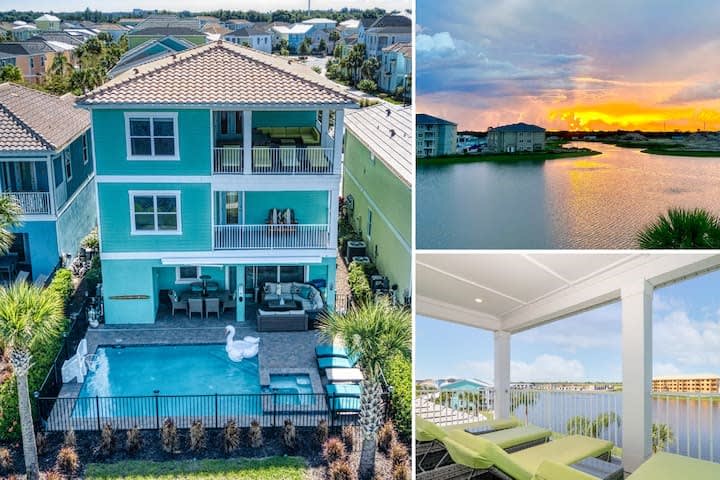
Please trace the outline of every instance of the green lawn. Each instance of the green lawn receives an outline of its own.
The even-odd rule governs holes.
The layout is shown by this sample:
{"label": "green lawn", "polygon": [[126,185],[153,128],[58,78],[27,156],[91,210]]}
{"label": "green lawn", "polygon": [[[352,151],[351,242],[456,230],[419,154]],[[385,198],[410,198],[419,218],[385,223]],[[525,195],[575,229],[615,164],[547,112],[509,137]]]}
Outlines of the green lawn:
{"label": "green lawn", "polygon": [[121,478],[131,480],[168,479],[191,480],[205,480],[221,478],[231,480],[239,479],[248,480],[264,480],[268,479],[289,480],[303,480],[307,467],[304,459],[297,457],[271,457],[266,459],[210,459],[194,461],[170,461],[162,462],[140,461],[129,461],[110,464],[87,464],[84,478],[89,480],[96,479],[112,479]]}
{"label": "green lawn", "polygon": [[720,158],[720,152],[716,151],[697,151],[675,150],[671,150],[660,148],[648,148],[641,151],[644,153],[660,155],[680,156],[693,157],[716,157]]}
{"label": "green lawn", "polygon": [[535,162],[541,162],[547,160],[588,156],[597,155],[601,153],[593,150],[583,150],[579,151],[573,151],[556,153],[550,152],[533,152],[511,153],[486,154],[472,155],[456,155],[417,159],[418,165],[434,165],[460,163],[493,162],[500,163]]}

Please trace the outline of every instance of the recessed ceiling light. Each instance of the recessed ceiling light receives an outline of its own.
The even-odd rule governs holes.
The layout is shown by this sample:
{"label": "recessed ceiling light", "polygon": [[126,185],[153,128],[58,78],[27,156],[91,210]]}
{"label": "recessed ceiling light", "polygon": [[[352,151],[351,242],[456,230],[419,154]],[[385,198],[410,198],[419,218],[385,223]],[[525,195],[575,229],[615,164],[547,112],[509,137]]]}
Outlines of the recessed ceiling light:
{"label": "recessed ceiling light", "polygon": [[482,303],[483,301],[484,300],[480,298],[476,298],[473,300],[477,303]]}

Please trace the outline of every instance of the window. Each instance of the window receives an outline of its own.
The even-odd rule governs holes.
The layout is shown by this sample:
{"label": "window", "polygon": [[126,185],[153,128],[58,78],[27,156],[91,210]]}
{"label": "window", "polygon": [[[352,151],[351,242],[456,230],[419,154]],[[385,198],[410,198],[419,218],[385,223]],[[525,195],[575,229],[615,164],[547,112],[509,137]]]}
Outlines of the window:
{"label": "window", "polygon": [[372,210],[368,209],[367,231],[367,233],[369,239],[372,235]]}
{"label": "window", "polygon": [[133,235],[154,234],[182,234],[180,218],[180,192],[176,191],[150,192],[130,191],[131,231]]}
{"label": "window", "polygon": [[227,111],[224,111],[220,112],[220,133],[223,134],[227,134],[228,132],[228,113]]}
{"label": "window", "polygon": [[235,114],[235,133],[238,134],[242,134],[243,126],[242,128],[242,123],[243,113],[240,111],[236,111]]}
{"label": "window", "polygon": [[70,181],[72,178],[72,168],[71,157],[70,153],[67,149],[63,154],[63,157],[65,173],[66,181]]}
{"label": "window", "polygon": [[83,164],[86,166],[89,160],[88,142],[88,138],[86,133],[82,138],[82,146]]}
{"label": "window", "polygon": [[300,283],[304,282],[305,278],[305,270],[304,266],[279,266],[279,278],[280,282],[296,282]]}
{"label": "window", "polygon": [[190,283],[194,282],[198,280],[201,273],[199,266],[180,266],[176,268],[176,283]]}
{"label": "window", "polygon": [[30,68],[33,69],[34,69],[34,58],[32,57],[30,57]]}
{"label": "window", "polygon": [[128,159],[132,160],[139,159],[155,159],[178,160],[177,114],[136,114],[130,115],[126,114],[126,126]]}

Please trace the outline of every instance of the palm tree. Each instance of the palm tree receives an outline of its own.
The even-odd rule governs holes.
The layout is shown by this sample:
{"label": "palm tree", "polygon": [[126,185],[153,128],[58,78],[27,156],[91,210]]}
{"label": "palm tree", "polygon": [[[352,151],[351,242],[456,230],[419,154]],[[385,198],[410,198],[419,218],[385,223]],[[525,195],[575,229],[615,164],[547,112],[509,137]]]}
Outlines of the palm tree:
{"label": "palm tree", "polygon": [[16,378],[22,439],[27,478],[31,480],[39,479],[39,469],[28,383],[28,374],[32,364],[32,350],[44,344],[61,328],[64,316],[62,299],[54,293],[24,282],[17,282],[8,287],[0,287],[0,346],[7,356]]}
{"label": "palm tree", "polygon": [[703,209],[688,210],[680,208],[670,208],[666,215],[661,215],[655,222],[644,229],[638,236],[638,242],[641,249],[687,249],[691,248],[712,249],[720,247],[720,219]]}
{"label": "palm tree", "polygon": [[620,419],[615,412],[606,412],[599,415],[592,422],[588,417],[580,416],[575,416],[569,419],[566,424],[567,434],[573,434],[582,435],[599,438],[602,431],[608,428],[612,424],[620,425]]}
{"label": "palm tree", "polygon": [[672,429],[666,424],[655,424],[655,422],[652,426],[652,445],[653,453],[663,450],[670,444],[674,442],[675,438]]}
{"label": "palm tree", "polygon": [[6,254],[12,246],[14,238],[14,234],[9,229],[20,224],[19,219],[22,214],[22,208],[13,196],[0,195],[0,255]]}
{"label": "palm tree", "polygon": [[68,60],[64,55],[57,55],[53,60],[50,70],[50,74],[54,75],[63,76],[71,74],[73,70],[72,66]]}
{"label": "palm tree", "polygon": [[396,355],[402,355],[409,360],[411,353],[412,328],[410,311],[392,306],[388,299],[380,299],[375,302],[366,302],[344,314],[332,312],[323,315],[320,321],[320,334],[326,342],[332,342],[336,339],[341,339],[351,356],[356,358],[365,375],[361,394],[359,422],[363,436],[360,464],[360,476],[361,480],[374,478],[377,434],[383,420],[384,409],[381,394],[380,381],[382,369],[386,362]]}

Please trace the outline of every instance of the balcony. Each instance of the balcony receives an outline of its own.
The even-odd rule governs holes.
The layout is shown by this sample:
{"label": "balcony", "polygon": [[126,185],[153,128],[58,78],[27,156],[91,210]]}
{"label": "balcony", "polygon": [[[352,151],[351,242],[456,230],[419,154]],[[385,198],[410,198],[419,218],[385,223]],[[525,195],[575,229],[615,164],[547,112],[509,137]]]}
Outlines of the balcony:
{"label": "balcony", "polygon": [[328,224],[266,224],[262,225],[215,225],[215,235],[214,246],[215,250],[254,249],[319,249],[330,248],[330,229]]}
{"label": "balcony", "polygon": [[14,198],[21,207],[25,215],[47,215],[51,213],[50,193],[46,192],[7,192],[3,193],[0,193],[2,196]]}
{"label": "balcony", "polygon": [[309,175],[332,174],[334,170],[333,153],[333,148],[307,146],[251,147],[252,163],[245,168],[244,148],[236,146],[221,146],[213,148],[213,173],[221,175],[239,175],[244,174],[269,175]]}

